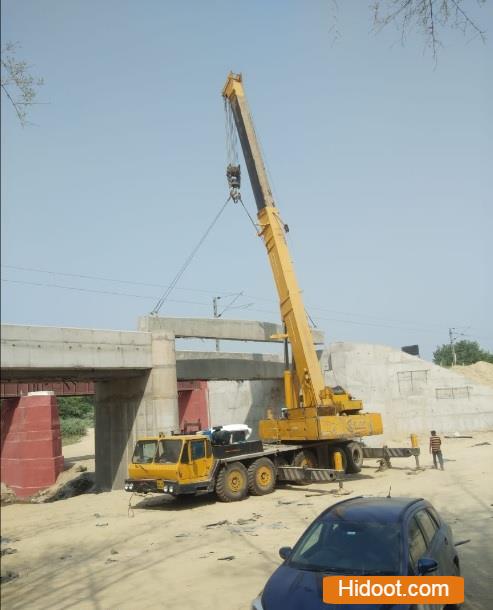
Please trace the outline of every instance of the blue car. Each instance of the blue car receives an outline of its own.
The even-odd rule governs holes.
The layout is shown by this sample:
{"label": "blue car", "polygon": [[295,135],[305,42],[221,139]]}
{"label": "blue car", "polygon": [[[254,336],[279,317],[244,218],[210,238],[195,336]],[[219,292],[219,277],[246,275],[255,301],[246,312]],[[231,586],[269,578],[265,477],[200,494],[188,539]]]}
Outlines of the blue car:
{"label": "blue car", "polygon": [[[435,605],[416,606],[402,605],[339,605],[325,604],[322,599],[322,581],[324,575],[435,575],[460,576],[460,566],[450,527],[444,521],[430,503],[424,499],[398,498],[357,497],[340,502],[325,510],[306,530],[293,548],[283,547],[279,552],[284,562],[271,576],[262,592],[253,602],[251,610],[327,610],[332,609],[363,610],[381,608],[400,610],[438,610],[443,608]],[[446,606],[448,610],[457,606]]]}

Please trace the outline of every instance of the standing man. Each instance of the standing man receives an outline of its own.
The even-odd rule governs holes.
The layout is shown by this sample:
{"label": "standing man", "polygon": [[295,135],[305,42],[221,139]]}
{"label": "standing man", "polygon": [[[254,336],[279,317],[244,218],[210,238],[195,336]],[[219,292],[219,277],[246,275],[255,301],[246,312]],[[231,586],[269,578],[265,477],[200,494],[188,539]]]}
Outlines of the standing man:
{"label": "standing man", "polygon": [[437,457],[440,464],[440,467],[442,471],[444,470],[443,459],[441,448],[441,438],[437,434],[435,430],[432,429],[430,439],[429,450],[433,457],[434,468],[437,469]]}

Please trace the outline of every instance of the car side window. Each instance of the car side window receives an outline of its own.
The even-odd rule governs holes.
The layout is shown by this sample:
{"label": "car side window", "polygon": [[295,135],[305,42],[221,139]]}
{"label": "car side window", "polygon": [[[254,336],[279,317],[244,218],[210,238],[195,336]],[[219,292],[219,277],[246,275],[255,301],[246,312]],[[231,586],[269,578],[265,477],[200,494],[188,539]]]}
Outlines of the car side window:
{"label": "car side window", "polygon": [[196,440],[191,442],[192,461],[193,460],[200,459],[205,457],[205,442],[201,440]]}
{"label": "car side window", "polygon": [[181,458],[181,463],[184,464],[189,464],[189,444],[187,441],[184,445]]}
{"label": "car side window", "polygon": [[440,526],[440,519],[437,513],[433,507],[429,507],[428,506],[427,511],[431,516],[437,527],[438,529]]}
{"label": "car side window", "polygon": [[428,512],[425,510],[419,510],[415,516],[419,524],[423,530],[425,535],[429,545],[433,539],[438,528]]}
{"label": "car side window", "polygon": [[418,560],[425,554],[427,546],[422,532],[415,518],[414,517],[410,520],[408,532],[409,550],[411,566],[416,572]]}

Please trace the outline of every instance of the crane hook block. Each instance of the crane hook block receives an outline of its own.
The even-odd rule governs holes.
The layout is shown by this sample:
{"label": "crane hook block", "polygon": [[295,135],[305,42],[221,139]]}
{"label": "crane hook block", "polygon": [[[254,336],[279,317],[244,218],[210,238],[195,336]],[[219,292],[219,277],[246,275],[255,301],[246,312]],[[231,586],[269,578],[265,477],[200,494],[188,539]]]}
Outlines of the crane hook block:
{"label": "crane hook block", "polygon": [[230,193],[231,197],[235,203],[241,198],[240,190],[241,182],[241,174],[240,165],[235,165],[229,164],[227,167],[226,173],[228,184],[230,189]]}

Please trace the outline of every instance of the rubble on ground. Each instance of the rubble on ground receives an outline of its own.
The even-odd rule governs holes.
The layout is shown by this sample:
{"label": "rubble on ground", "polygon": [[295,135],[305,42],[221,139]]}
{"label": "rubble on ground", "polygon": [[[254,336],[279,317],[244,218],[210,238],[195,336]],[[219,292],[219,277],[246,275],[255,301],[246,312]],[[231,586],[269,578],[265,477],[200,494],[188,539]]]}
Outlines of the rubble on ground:
{"label": "rubble on ground", "polygon": [[14,491],[9,488],[6,484],[2,482],[1,485],[0,497],[0,501],[1,505],[11,504],[16,501],[16,495]]}
{"label": "rubble on ground", "polygon": [[35,494],[31,499],[31,503],[39,503],[52,502],[73,497],[85,493],[93,492],[95,488],[95,476],[93,472],[82,471],[76,463],[72,468],[62,473],[55,484]]}

